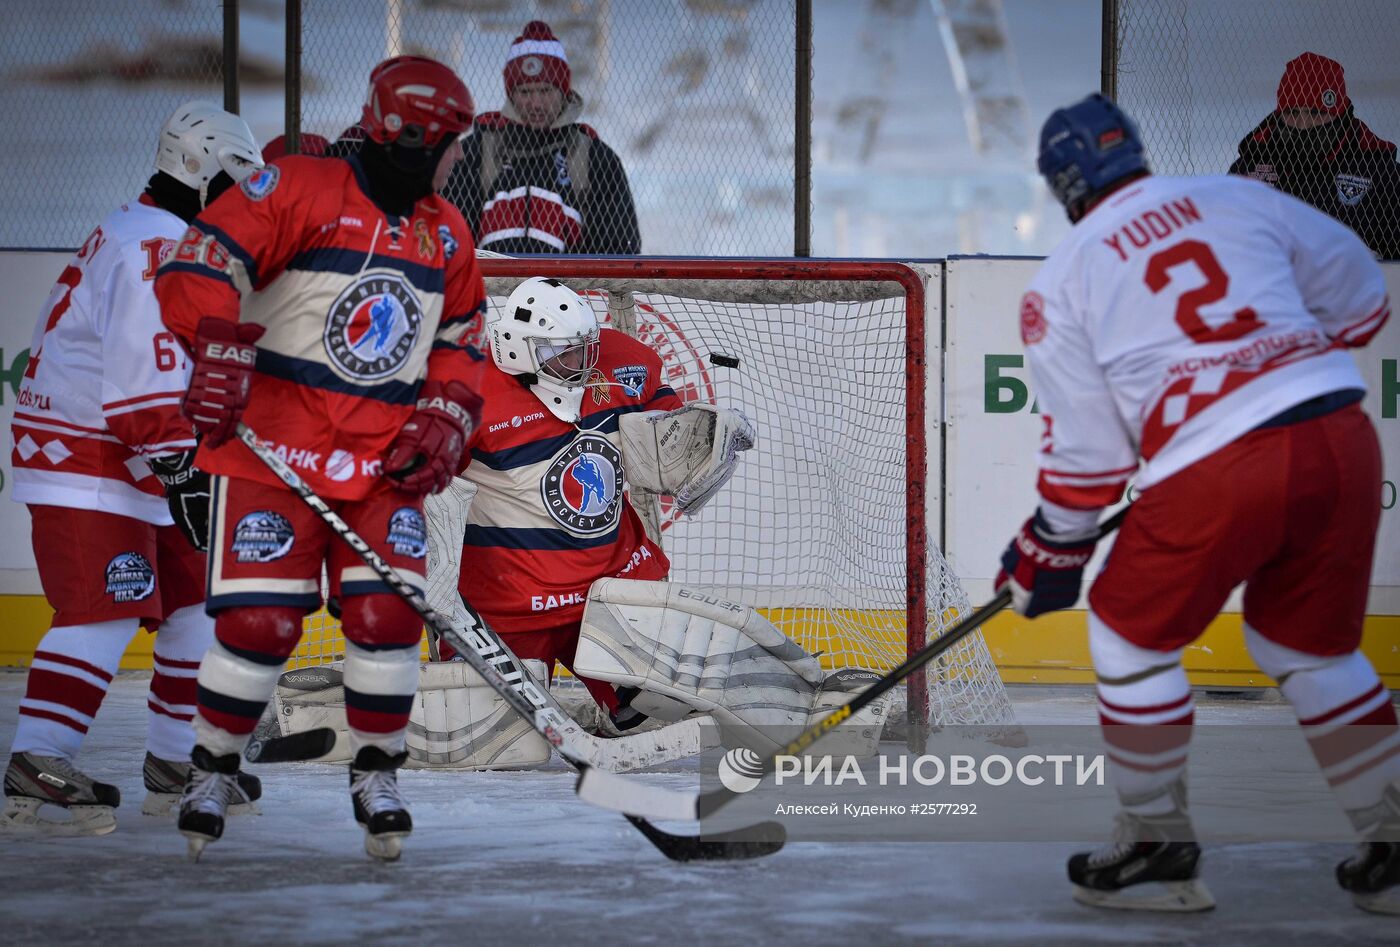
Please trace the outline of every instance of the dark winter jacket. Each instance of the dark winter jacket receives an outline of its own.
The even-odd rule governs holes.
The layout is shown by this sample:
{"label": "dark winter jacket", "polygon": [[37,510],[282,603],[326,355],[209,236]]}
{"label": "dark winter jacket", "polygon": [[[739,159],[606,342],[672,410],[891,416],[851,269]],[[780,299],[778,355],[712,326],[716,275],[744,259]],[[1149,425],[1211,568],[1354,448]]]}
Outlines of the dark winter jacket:
{"label": "dark winter jacket", "polygon": [[622,162],[590,126],[576,121],[583,101],[572,92],[560,117],[549,129],[536,129],[522,123],[508,102],[502,112],[486,113],[476,118],[473,133],[463,141],[465,157],[456,167],[443,194],[463,211],[480,248],[504,254],[549,253],[632,255],[641,251],[635,208]]}
{"label": "dark winter jacket", "polygon": [[1375,135],[1350,109],[1332,122],[1305,131],[1291,128],[1282,123],[1277,112],[1272,113],[1239,143],[1239,156],[1229,169],[1231,173],[1255,177],[1309,203],[1351,227],[1381,259],[1400,259],[1400,166],[1396,162],[1396,145]]}

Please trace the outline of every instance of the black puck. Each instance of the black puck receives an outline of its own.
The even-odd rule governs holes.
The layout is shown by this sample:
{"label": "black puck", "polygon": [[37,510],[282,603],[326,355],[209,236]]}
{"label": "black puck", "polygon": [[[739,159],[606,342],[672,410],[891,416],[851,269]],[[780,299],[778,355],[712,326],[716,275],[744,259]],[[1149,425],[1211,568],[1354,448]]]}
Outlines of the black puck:
{"label": "black puck", "polygon": [[739,366],[740,362],[739,358],[733,356],[717,353],[711,353],[710,360],[713,365],[721,367],[736,368]]}

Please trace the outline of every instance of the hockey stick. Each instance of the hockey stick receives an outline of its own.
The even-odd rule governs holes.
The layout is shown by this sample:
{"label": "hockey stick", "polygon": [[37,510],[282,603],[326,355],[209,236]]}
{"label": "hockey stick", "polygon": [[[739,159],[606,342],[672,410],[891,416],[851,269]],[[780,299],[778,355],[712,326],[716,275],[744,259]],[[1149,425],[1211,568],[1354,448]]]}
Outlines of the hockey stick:
{"label": "hockey stick", "polygon": [[279,763],[311,760],[329,753],[335,747],[335,730],[322,727],[280,736],[252,740],[245,749],[244,758],[251,763]]}
{"label": "hockey stick", "polygon": [[[912,673],[946,652],[1012,602],[1009,586],[1000,591],[988,602],[847,703],[804,731],[781,750],[763,760],[761,778],[775,771],[779,757],[797,757],[836,727],[895,687]],[[686,793],[647,787],[644,798],[626,782],[591,768],[581,773],[575,790],[579,796],[597,806],[625,812],[645,811],[651,818],[670,821],[699,820],[713,814],[735,798],[737,793],[722,787],[703,793]],[[1099,525],[1095,539],[1101,539],[1117,529],[1126,515],[1128,507],[1124,507]],[[741,857],[718,854],[718,858]]]}
{"label": "hockey stick", "polygon": [[[238,438],[281,480],[326,523],[393,592],[406,602],[430,628],[449,641],[486,683],[558,750],[561,756],[583,774],[593,771],[581,746],[582,728],[536,687],[500,639],[474,610],[467,608],[467,617],[475,624],[460,633],[431,607],[423,593],[408,582],[359,536],[303,479],[246,425],[240,422],[237,428]],[[777,823],[706,838],[676,836],[659,829],[630,813],[626,818],[657,848],[672,859],[757,857],[780,849],[785,833]],[[609,774],[624,787],[630,783],[625,778]],[[509,680],[500,669],[506,667]]]}

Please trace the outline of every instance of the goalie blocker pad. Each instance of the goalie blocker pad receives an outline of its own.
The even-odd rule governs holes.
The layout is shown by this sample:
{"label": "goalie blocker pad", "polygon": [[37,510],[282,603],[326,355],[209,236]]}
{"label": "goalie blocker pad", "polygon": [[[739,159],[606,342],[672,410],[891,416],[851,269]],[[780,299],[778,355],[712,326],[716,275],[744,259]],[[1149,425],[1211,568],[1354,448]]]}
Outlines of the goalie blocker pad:
{"label": "goalie blocker pad", "polygon": [[[725,745],[741,744],[766,755],[781,749],[787,742],[877,678],[870,672],[840,671],[828,676],[818,661],[751,607],[674,583],[609,578],[591,585],[573,666],[577,674],[643,690],[631,706],[662,719],[676,719],[692,710],[712,714],[722,727]],[[889,703],[880,700],[842,726],[848,739],[840,751],[824,740],[821,752],[874,755]]]}
{"label": "goalie blocker pad", "polygon": [[756,435],[753,423],[738,411],[695,401],[673,411],[649,411],[621,415],[618,420],[621,445],[628,481],[633,487],[674,497],[681,513],[696,513],[731,477],[738,462],[738,452],[754,447]]}
{"label": "goalie blocker pad", "polygon": [[[536,768],[549,762],[551,746],[463,661],[422,664],[407,731],[408,767],[474,770]],[[336,732],[335,747],[318,762],[349,762],[351,754],[341,667],[339,663],[284,672],[275,691],[274,704],[282,733],[289,734],[326,726]],[[544,662],[526,659],[520,662],[540,686],[545,686],[547,673]]]}

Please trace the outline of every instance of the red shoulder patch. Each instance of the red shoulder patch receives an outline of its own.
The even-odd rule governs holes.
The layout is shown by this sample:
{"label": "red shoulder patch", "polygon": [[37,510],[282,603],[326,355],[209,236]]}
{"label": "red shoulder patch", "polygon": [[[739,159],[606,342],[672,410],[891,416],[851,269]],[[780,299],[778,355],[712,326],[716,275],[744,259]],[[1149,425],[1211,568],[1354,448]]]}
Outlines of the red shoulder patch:
{"label": "red shoulder patch", "polygon": [[580,122],[576,123],[576,127],[586,135],[592,139],[599,140],[598,132],[589,125],[585,123]]}
{"label": "red shoulder patch", "polygon": [[488,112],[480,114],[476,117],[475,124],[483,128],[494,129],[503,128],[510,124],[509,120],[500,112]]}
{"label": "red shoulder patch", "polygon": [[1037,343],[1045,337],[1048,327],[1044,313],[1044,299],[1038,292],[1029,291],[1022,296],[1020,308],[1020,327],[1023,344],[1029,346]]}

